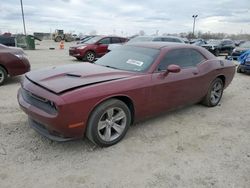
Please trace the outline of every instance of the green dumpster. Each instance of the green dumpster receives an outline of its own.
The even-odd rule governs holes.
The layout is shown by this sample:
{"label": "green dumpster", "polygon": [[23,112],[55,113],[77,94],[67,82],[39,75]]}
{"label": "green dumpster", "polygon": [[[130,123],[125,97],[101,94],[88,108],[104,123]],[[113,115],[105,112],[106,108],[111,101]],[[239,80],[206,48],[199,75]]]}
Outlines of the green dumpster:
{"label": "green dumpster", "polygon": [[34,36],[30,35],[28,35],[26,36],[26,40],[27,48],[25,49],[30,50],[35,50],[35,40]]}

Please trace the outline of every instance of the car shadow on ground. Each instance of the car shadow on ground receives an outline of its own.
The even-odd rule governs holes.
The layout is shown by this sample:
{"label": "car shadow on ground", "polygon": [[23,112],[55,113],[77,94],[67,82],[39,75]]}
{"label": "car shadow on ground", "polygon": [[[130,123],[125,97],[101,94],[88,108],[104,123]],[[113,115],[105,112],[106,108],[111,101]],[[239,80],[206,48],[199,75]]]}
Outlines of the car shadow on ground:
{"label": "car shadow on ground", "polygon": [[[143,137],[142,139],[144,140],[151,136],[151,132],[153,132],[155,128],[165,126],[166,126],[160,122],[164,122],[168,119],[169,122],[174,122],[167,125],[168,126],[172,126],[172,132],[161,133],[167,136],[174,133],[178,133],[180,127],[176,126],[175,130],[173,132],[173,124],[176,125],[176,122],[179,122],[181,125],[181,117],[185,114],[193,114],[193,106],[198,109],[202,111],[202,109],[207,107],[198,104],[196,105],[186,106],[186,107],[168,112],[163,113],[160,115],[152,117],[134,124],[130,127],[125,137],[119,143],[107,148],[114,149],[117,147],[123,147],[122,144],[130,143],[133,137]],[[46,148],[52,151],[60,151],[64,153],[80,151],[89,153],[93,152],[97,152],[101,150],[106,150],[106,149],[95,145],[91,142],[85,137],[82,139],[75,140],[63,142],[59,142],[50,140],[42,136],[38,132],[33,131],[33,136],[29,139],[34,139],[36,140],[31,142],[34,143],[39,142],[39,145],[43,144],[42,148]]]}

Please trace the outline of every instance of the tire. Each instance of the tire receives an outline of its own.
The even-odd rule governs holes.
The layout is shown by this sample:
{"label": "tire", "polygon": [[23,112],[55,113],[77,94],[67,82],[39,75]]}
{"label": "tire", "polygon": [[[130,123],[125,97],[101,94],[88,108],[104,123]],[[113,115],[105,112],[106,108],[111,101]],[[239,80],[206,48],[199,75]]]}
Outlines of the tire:
{"label": "tire", "polygon": [[93,112],[91,114],[88,123],[86,133],[87,138],[92,142],[97,145],[101,147],[107,147],[115,144],[122,140],[126,133],[131,123],[131,113],[127,105],[123,102],[119,100],[115,99],[111,99],[104,102],[97,106]]}
{"label": "tire", "polygon": [[84,60],[85,60],[92,63],[92,61],[93,63],[96,57],[95,53],[91,51],[88,51],[85,55]]}
{"label": "tire", "polygon": [[3,85],[6,80],[7,76],[7,74],[6,70],[2,67],[0,65],[0,86]]}
{"label": "tire", "polygon": [[213,107],[217,105],[220,101],[222,97],[223,93],[224,86],[223,82],[220,78],[216,78],[211,84],[208,91],[206,95],[202,101],[202,104],[209,107]]}
{"label": "tire", "polygon": [[61,42],[62,38],[59,36],[58,35],[55,39],[55,42]]}
{"label": "tire", "polygon": [[238,65],[237,69],[237,73],[242,73],[242,71],[239,65]]}

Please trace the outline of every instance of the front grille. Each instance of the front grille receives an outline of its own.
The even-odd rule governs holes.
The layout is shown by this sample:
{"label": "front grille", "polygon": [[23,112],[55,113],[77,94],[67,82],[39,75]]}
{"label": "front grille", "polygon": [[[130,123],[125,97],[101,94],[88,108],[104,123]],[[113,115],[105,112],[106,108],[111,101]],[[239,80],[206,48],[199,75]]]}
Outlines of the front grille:
{"label": "front grille", "polygon": [[30,104],[50,114],[55,115],[57,114],[57,110],[52,102],[42,97],[36,95],[22,88],[21,91],[22,96],[25,101]]}

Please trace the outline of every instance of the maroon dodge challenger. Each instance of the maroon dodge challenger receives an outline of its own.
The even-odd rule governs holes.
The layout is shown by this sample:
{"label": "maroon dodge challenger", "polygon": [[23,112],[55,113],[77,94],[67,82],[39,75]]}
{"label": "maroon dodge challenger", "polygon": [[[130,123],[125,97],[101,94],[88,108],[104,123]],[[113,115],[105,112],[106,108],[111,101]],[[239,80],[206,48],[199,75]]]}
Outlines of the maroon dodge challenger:
{"label": "maroon dodge challenger", "polygon": [[29,71],[30,69],[30,64],[25,53],[24,52],[21,48],[9,47],[0,44],[0,86],[4,84],[9,75],[11,77],[21,75]]}
{"label": "maroon dodge challenger", "polygon": [[109,146],[117,143],[124,137],[130,125],[135,122],[182,106],[201,102],[205,105],[211,107],[215,106],[219,103],[225,88],[229,85],[233,78],[235,73],[235,67],[232,62],[224,60],[219,60],[207,50],[200,47],[182,44],[154,42],[140,43],[126,44],[117,48],[98,60],[93,64],[88,63],[67,65],[50,68],[44,70],[34,71],[27,74],[18,93],[18,100],[21,107],[28,116],[30,126],[43,135],[53,140],[60,141],[64,141],[83,137],[84,135],[95,144],[102,146]]}

